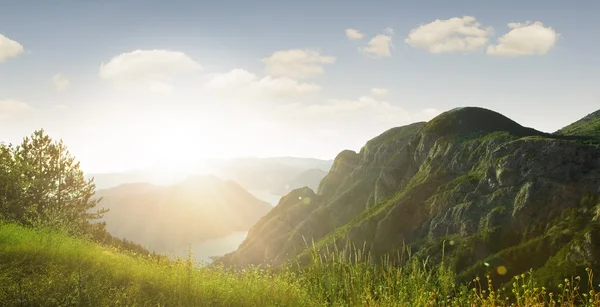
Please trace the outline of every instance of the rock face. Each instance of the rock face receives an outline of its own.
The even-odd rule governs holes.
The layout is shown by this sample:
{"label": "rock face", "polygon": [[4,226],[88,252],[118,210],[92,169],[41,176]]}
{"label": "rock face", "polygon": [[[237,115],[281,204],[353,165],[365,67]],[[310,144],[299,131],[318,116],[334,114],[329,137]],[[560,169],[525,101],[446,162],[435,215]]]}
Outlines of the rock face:
{"label": "rock face", "polygon": [[153,251],[168,253],[178,252],[193,244],[207,239],[225,236],[235,231],[246,231],[263,216],[272,209],[271,205],[256,198],[232,181],[225,181],[213,176],[196,176],[172,186],[157,186],[145,183],[129,184],[97,191],[97,197],[103,197],[99,205],[111,210],[104,217],[107,230],[114,236],[134,241]]}
{"label": "rock face", "polygon": [[429,257],[430,262],[440,262],[443,254],[445,262],[451,264],[463,279],[469,279],[496,266],[506,266],[510,274],[494,277],[500,281],[533,268],[542,279],[562,278],[566,275],[581,274],[586,265],[600,269],[600,199],[600,142],[586,135],[577,138],[543,133],[520,125],[494,111],[469,107],[448,111],[430,121],[392,129],[369,141],[359,152],[343,151],[336,157],[333,167],[321,183],[317,193],[309,189],[295,190],[282,199],[276,207],[253,227],[239,249],[222,259],[227,263],[238,265],[270,263],[277,266],[292,258],[302,259],[308,255],[307,244],[323,250],[336,244],[340,249],[351,244],[365,248],[376,261],[386,255],[392,257],[405,247],[418,257]]}

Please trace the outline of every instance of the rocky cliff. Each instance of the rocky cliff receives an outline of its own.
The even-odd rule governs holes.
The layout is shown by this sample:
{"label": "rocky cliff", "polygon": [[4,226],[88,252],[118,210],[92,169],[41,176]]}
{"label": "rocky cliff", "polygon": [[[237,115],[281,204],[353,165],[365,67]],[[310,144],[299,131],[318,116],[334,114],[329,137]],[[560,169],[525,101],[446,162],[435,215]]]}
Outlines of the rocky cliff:
{"label": "rocky cliff", "polygon": [[[415,255],[440,263],[442,253],[463,279],[492,270],[498,280],[506,280],[511,276],[533,268],[546,280],[583,272],[586,266],[598,267],[600,260],[600,147],[595,134],[547,134],[522,126],[500,114],[485,109],[468,107],[448,111],[430,121],[392,129],[371,140],[357,153],[347,150],[340,153],[316,193],[306,188],[293,191],[283,198],[277,206],[253,227],[239,249],[223,258],[225,262],[237,265],[268,263],[278,265],[295,258],[302,260],[307,254],[307,244],[322,249],[336,245],[341,248],[352,245],[366,249],[376,261],[384,256],[397,255],[398,251],[407,248]],[[493,268],[505,267],[509,272],[496,273]]]}

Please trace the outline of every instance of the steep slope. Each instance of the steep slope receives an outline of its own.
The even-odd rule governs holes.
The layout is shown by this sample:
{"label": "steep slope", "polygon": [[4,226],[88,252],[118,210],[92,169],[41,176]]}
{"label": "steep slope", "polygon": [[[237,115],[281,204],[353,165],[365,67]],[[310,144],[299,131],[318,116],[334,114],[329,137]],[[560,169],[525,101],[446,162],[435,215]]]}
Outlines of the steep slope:
{"label": "steep slope", "polygon": [[308,187],[316,191],[321,181],[328,173],[322,169],[314,168],[305,171],[297,176],[293,179],[280,185],[278,188],[273,189],[272,193],[279,195],[284,195],[290,192],[295,189],[304,187]]}
{"label": "steep slope", "polygon": [[580,120],[561,129],[556,132],[556,134],[563,135],[571,136],[575,136],[600,137],[600,110],[599,110],[588,115]]}
{"label": "steep slope", "polygon": [[[347,150],[338,154],[329,173],[321,182],[318,196],[309,188],[297,189],[284,196],[272,211],[251,228],[248,236],[237,252],[228,255],[223,261],[242,265],[270,262],[278,264],[304,250],[307,240],[322,238],[339,226],[343,225],[383,196],[389,185],[396,185],[396,181],[407,181],[401,176],[379,176],[387,174],[381,170],[397,168],[399,162],[392,158],[404,151],[409,140],[425,123],[417,123],[407,126],[390,129],[366,144],[359,153]],[[398,156],[400,162],[406,156]]]}
{"label": "steep slope", "polygon": [[199,242],[209,238],[224,236],[234,231],[246,231],[272,208],[268,203],[258,200],[234,182],[221,180],[213,176],[199,176],[190,178],[176,185],[165,187],[141,183],[122,185],[114,188],[97,191],[97,197],[103,197],[100,205],[111,210],[103,217],[107,224],[107,229],[112,235],[129,239],[141,244],[150,249],[159,252],[173,252],[178,249],[186,248],[187,244]]}
{"label": "steep slope", "polygon": [[[276,209],[262,219],[252,229],[239,250],[227,256],[225,260],[238,265],[249,263],[281,263],[287,259],[307,254],[304,241],[314,240],[317,248],[336,245],[343,248],[347,244],[363,247],[377,259],[386,255],[394,255],[406,245],[413,253],[439,263],[444,248],[447,262],[466,278],[490,269],[483,264],[508,268],[508,274],[495,279],[503,281],[511,274],[523,272],[532,267],[547,278],[577,273],[586,265],[598,267],[600,256],[599,208],[600,180],[600,149],[597,143],[573,141],[526,128],[497,113],[479,108],[459,108],[444,113],[429,122],[393,129],[372,140],[358,153],[344,151],[338,155],[330,172],[323,180],[317,194],[305,189],[294,191],[282,200]],[[307,196],[312,200],[307,204],[304,200]],[[269,240],[275,233],[278,240]],[[553,272],[548,269],[552,262]]]}

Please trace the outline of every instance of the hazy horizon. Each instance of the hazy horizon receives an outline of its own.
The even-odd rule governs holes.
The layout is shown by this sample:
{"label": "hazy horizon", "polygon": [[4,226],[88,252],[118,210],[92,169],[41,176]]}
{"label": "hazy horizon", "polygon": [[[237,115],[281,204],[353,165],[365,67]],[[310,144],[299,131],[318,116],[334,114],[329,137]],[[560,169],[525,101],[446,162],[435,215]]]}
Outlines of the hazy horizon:
{"label": "hazy horizon", "polygon": [[221,1],[209,4],[188,1],[162,2],[129,1],[101,3],[86,2],[63,4],[39,2],[32,9],[22,2],[4,4],[0,12],[0,119],[1,141],[16,143],[41,127],[53,138],[62,138],[87,173],[119,172],[138,169],[183,172],[201,160],[217,158],[290,156],[332,159],[343,149],[359,150],[366,141],[392,127],[428,120],[445,111],[460,106],[478,106],[497,111],[526,126],[550,133],[600,108],[597,68],[600,60],[595,54],[600,23],[595,16],[600,3],[570,3],[541,1],[484,3],[467,0],[460,6],[442,1],[410,3],[393,3],[388,1],[349,3],[340,1],[287,3],[275,2]]}

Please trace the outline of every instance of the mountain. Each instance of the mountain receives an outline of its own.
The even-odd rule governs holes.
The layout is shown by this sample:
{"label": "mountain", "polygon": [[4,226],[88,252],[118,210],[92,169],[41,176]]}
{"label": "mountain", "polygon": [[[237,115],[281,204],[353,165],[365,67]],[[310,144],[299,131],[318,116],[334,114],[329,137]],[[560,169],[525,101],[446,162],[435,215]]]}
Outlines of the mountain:
{"label": "mountain", "polygon": [[295,189],[304,187],[308,187],[314,190],[318,188],[321,180],[327,175],[327,171],[318,168],[314,168],[305,171],[297,176],[293,179],[281,185],[273,190],[272,193],[278,195],[284,195]]}
{"label": "mountain", "polygon": [[212,174],[224,179],[234,180],[248,190],[259,190],[274,191],[281,188],[282,184],[293,180],[304,172],[313,169],[318,169],[327,172],[334,161],[308,158],[280,157],[272,157],[270,158],[238,158],[226,160],[206,160],[197,162],[206,166],[200,171],[196,172],[192,169],[185,173],[179,172],[164,173],[164,172],[139,171],[104,173],[95,173],[87,174],[88,179],[93,177],[97,188],[102,189],[111,188],[123,184],[141,182],[146,182],[158,185],[171,185],[181,181],[192,174]]}
{"label": "mountain", "polygon": [[300,158],[276,157],[274,158],[241,158],[224,161],[217,163],[213,163],[213,168],[211,172],[220,177],[234,180],[248,190],[259,190],[276,191],[289,182],[294,180],[305,172],[312,169],[319,169],[323,171],[328,171],[333,163],[332,161],[306,158]]}
{"label": "mountain", "polygon": [[577,136],[600,137],[600,110],[599,110],[588,115],[580,120],[557,131],[556,133],[560,135]]}
{"label": "mountain", "polygon": [[548,134],[524,127],[502,115],[487,109],[468,107],[450,110],[429,121],[391,129],[371,140],[358,153],[348,150],[343,151],[335,158],[332,168],[322,181],[316,193],[308,188],[297,189],[282,198],[277,206],[250,229],[249,234],[238,250],[225,256],[222,261],[231,265],[264,264],[278,265],[295,258],[303,263],[309,254],[306,246],[312,242],[321,251],[335,247],[355,246],[369,253],[376,261],[386,256],[394,258],[404,247],[416,256],[435,264],[443,261],[455,269],[460,280],[467,281],[475,275],[490,273],[495,281],[507,282],[512,275],[534,269],[535,274],[543,280],[559,283],[558,276],[585,275],[585,266],[600,268],[600,142],[592,137],[574,138],[558,134]]}
{"label": "mountain", "polygon": [[187,244],[196,243],[211,238],[222,237],[236,231],[246,231],[273,207],[269,204],[259,200],[232,181],[225,181],[213,176],[194,176],[172,186],[157,186],[146,183],[127,184],[112,188],[97,191],[96,197],[103,197],[99,205],[110,210],[104,217],[107,230],[114,236],[134,241],[153,251],[170,253],[187,248]]}
{"label": "mountain", "polygon": [[175,184],[183,180],[190,175],[181,173],[177,174],[162,174],[149,171],[129,171],[125,172],[99,173],[93,173],[85,175],[88,178],[93,178],[97,189],[104,189],[113,188],[124,184],[128,184],[144,182],[162,186]]}

